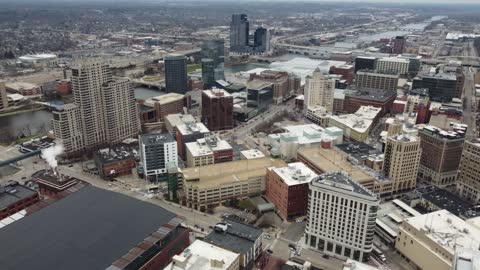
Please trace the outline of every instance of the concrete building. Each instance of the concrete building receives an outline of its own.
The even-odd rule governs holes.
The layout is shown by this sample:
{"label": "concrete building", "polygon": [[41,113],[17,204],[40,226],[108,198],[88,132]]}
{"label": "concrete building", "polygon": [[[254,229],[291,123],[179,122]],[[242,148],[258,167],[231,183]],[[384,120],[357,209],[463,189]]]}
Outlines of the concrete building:
{"label": "concrete building", "polygon": [[190,108],[190,103],[191,101],[190,96],[185,95],[176,93],[170,93],[158,96],[139,101],[141,110],[140,115],[141,123],[143,124],[148,123],[165,122],[165,117],[171,114],[178,114],[183,112],[185,108]]}
{"label": "concrete building", "polygon": [[355,85],[360,88],[375,89],[385,91],[392,91],[396,92],[398,86],[399,74],[386,74],[378,73],[371,71],[366,71],[357,71],[355,79]]}
{"label": "concrete building", "polygon": [[175,138],[176,138],[176,133],[177,127],[178,125],[195,123],[196,121],[194,117],[192,115],[188,114],[182,114],[176,113],[178,114],[171,114],[167,115],[164,117],[165,125],[166,130]]}
{"label": "concrete building", "polygon": [[480,232],[478,229],[452,214],[446,210],[438,211],[406,219],[402,222],[395,246],[397,251],[420,269],[427,269],[450,270],[455,259],[455,252],[460,247],[478,249],[480,242]]}
{"label": "concrete building", "polygon": [[355,65],[354,63],[355,69],[355,73],[362,70],[375,70],[376,64],[376,59],[375,57],[359,56],[355,58]]}
{"label": "concrete building", "polygon": [[287,164],[279,159],[263,158],[249,160],[241,160],[222,163],[199,167],[182,169],[181,182],[182,190],[179,191],[179,199],[182,205],[204,211],[208,208],[216,206],[228,200],[262,194],[265,190],[265,179],[267,167],[283,167]]}
{"label": "concrete building", "polygon": [[350,258],[354,260],[364,262],[368,261],[373,248],[373,236],[375,231],[377,211],[379,204],[379,200],[376,195],[370,192],[364,187],[353,180],[345,172],[331,172],[320,175],[311,181],[308,207],[307,224],[305,231],[305,244],[324,253],[340,258]]}
{"label": "concrete building", "polygon": [[335,80],[330,78],[322,73],[318,67],[313,73],[312,76],[307,76],[305,86],[304,94],[305,98],[304,105],[304,110],[317,105],[325,107],[329,113],[333,111],[333,103],[335,87]]}
{"label": "concrete building", "polygon": [[370,106],[361,106],[358,111],[353,114],[338,115],[333,115],[329,116],[329,126],[337,127],[343,130],[344,136],[351,139],[359,142],[363,142],[368,138],[370,131],[378,120],[379,119],[382,108],[378,108]]}
{"label": "concrete building", "polygon": [[52,119],[52,126],[55,137],[58,142],[63,145],[65,152],[73,155],[80,154],[83,152],[85,144],[84,141],[84,137],[81,114],[79,106],[71,103],[56,107],[52,111],[53,118]]}
{"label": "concrete building", "polygon": [[480,169],[479,165],[480,155],[480,140],[477,139],[472,141],[465,141],[462,156],[460,163],[457,185],[457,190],[460,196],[476,203],[480,202]]}
{"label": "concrete building", "polygon": [[408,74],[409,68],[409,60],[407,59],[396,57],[385,57],[377,60],[376,65],[376,71],[380,73],[384,73],[395,74],[405,75]]}
{"label": "concrete building", "polygon": [[[3,221],[32,205],[38,202],[40,199],[38,192],[32,189],[18,183],[19,182],[12,181],[7,183],[0,186],[0,228],[1,228],[7,225]],[[19,214],[17,215],[20,217],[22,216]],[[15,218],[16,216],[12,217]]]}
{"label": "concrete building", "polygon": [[187,153],[186,164],[187,167],[197,167],[231,161],[233,160],[233,149],[227,141],[219,139],[219,138],[213,135],[207,135],[203,138],[201,138],[194,142],[190,142],[185,144]]}
{"label": "concrete building", "polygon": [[266,156],[260,150],[256,149],[248,149],[250,150],[246,150],[240,151],[240,159],[244,160],[248,160],[260,158],[264,158]]}
{"label": "concrete building", "polygon": [[176,130],[176,139],[177,143],[178,155],[184,160],[186,160],[186,148],[185,144],[191,142],[195,142],[197,139],[204,138],[206,134],[210,133],[209,129],[202,123],[190,123],[186,124],[177,125]]}
{"label": "concrete building", "polygon": [[405,113],[413,114],[413,113],[417,114],[416,124],[422,124],[427,123],[430,115],[429,111],[430,107],[430,102],[429,93],[428,89],[413,89],[408,93],[407,97],[404,110]]}
{"label": "concrete building", "polygon": [[480,266],[480,251],[472,248],[458,248],[455,253],[455,257],[452,263],[452,270],[478,270]]}
{"label": "concrete building", "polygon": [[101,149],[94,154],[94,160],[98,170],[101,177],[105,179],[110,179],[114,177],[124,175],[128,175],[132,174],[132,170],[136,168],[135,155],[127,149],[120,147],[116,147],[114,148],[109,148]]}
{"label": "concrete building", "polygon": [[347,113],[354,113],[358,111],[362,106],[369,106],[381,108],[380,117],[383,117],[385,114],[390,113],[397,95],[396,91],[388,91],[372,89],[356,89],[358,90],[345,92],[342,107],[342,112]]}
{"label": "concrete building", "polygon": [[42,91],[41,87],[35,84],[24,82],[16,82],[14,83],[8,83],[5,85],[6,89],[8,92],[20,94],[24,96],[30,96],[41,95]]}
{"label": "concrete building", "polygon": [[263,235],[263,230],[259,228],[238,221],[233,219],[226,218],[221,222],[216,224],[213,231],[205,237],[204,241],[238,254],[240,255],[240,269],[248,270],[253,268],[255,260],[259,258],[263,251],[262,247]]}
{"label": "concrete building", "polygon": [[5,86],[5,82],[4,81],[0,81],[0,112],[5,111],[7,108],[8,110],[8,101],[7,94]]}
{"label": "concrete building", "polygon": [[172,92],[182,94],[186,93],[188,89],[187,83],[188,79],[187,74],[187,63],[185,55],[175,54],[171,54],[164,57],[165,69],[165,83],[167,92]]}
{"label": "concrete building", "polygon": [[204,90],[202,93],[202,122],[206,125],[209,130],[214,131],[229,129],[232,129],[234,124],[233,117],[233,96],[223,89],[213,88],[210,90]]}
{"label": "concrete building", "polygon": [[195,240],[192,244],[185,249],[180,255],[173,255],[172,262],[163,269],[166,270],[213,270],[211,269],[220,270],[240,270],[239,254],[229,251],[225,249],[200,240]]}
{"label": "concrete building", "polygon": [[309,188],[310,181],[317,176],[313,171],[301,162],[287,164],[289,166],[282,168],[268,168],[266,176],[266,196],[268,200],[274,204],[277,212],[284,220],[294,220],[294,219],[305,215],[307,211]]}
{"label": "concrete building", "polygon": [[165,177],[168,168],[168,164],[173,164],[178,167],[178,157],[177,144],[172,136],[167,133],[158,133],[156,134],[145,134],[139,136],[139,152],[144,174],[146,179],[157,180],[161,180]]}
{"label": "concrete building", "polygon": [[325,129],[315,124],[308,124],[304,125],[299,125],[283,127],[286,132],[282,133],[269,134],[267,140],[268,144],[272,147],[272,151],[278,151],[283,159],[287,160],[296,159],[297,150],[302,147],[319,146],[322,144],[330,146],[334,144],[342,143],[343,139],[343,132],[337,128],[329,128]]}
{"label": "concrete building", "polygon": [[418,133],[421,140],[422,153],[418,175],[420,179],[427,181],[436,186],[443,187],[450,185],[455,184],[457,178],[458,170],[462,154],[464,141],[465,141],[465,133],[461,133],[445,131],[432,126],[426,126],[422,128],[421,127]]}
{"label": "concrete building", "polygon": [[[134,91],[130,82],[124,79],[113,80],[110,68],[98,58],[78,59],[72,63],[72,74],[71,78],[74,95],[74,105],[64,108],[60,125],[64,128],[68,126],[74,128],[67,132],[58,128],[54,128],[54,135],[62,140],[65,138],[72,138],[72,134],[79,132],[82,136],[80,151],[76,152],[76,154],[82,151],[89,152],[87,151],[96,150],[109,145],[121,142],[126,139],[138,136],[140,129],[140,123],[138,117],[138,108],[134,96]],[[73,152],[66,151],[66,155],[71,155]],[[55,126],[56,120],[54,116],[53,122]],[[81,124],[79,129],[77,121]],[[71,120],[65,117],[73,117]],[[77,150],[74,146],[71,150]],[[81,141],[77,139],[77,144]]]}
{"label": "concrete building", "polygon": [[[4,240],[0,242],[0,260],[4,269],[6,264],[10,270],[36,269],[40,270],[61,269],[77,270],[90,269],[139,269],[150,270],[163,269],[171,260],[174,255],[179,253],[189,245],[189,230],[180,225],[184,220],[156,205],[138,200],[129,196],[91,186],[86,186],[53,203],[38,205],[30,208],[30,214],[0,230],[0,238]],[[132,220],[141,221],[132,226],[127,226]],[[61,226],[52,226],[52,224],[61,224]],[[19,260],[20,256],[25,259]]]}
{"label": "concrete building", "polygon": [[285,101],[284,100],[293,96],[300,90],[301,86],[301,78],[291,73],[270,70],[266,70],[259,73],[260,74],[254,73],[250,74],[249,81],[254,81],[252,80],[268,82],[273,84],[273,104],[279,104]]}
{"label": "concrete building", "polygon": [[393,187],[391,191],[394,194],[411,190],[415,188],[422,150],[420,146],[420,139],[414,136],[401,134],[388,137],[386,144],[384,153],[383,174],[393,182]]}

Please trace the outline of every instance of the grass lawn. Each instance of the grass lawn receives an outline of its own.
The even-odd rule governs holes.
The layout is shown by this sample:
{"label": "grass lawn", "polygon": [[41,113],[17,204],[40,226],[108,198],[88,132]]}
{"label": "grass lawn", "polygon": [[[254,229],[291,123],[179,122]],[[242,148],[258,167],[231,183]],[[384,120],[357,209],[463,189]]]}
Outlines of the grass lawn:
{"label": "grass lawn", "polygon": [[157,75],[147,75],[142,78],[145,81],[149,82],[153,82],[162,80],[162,77]]}
{"label": "grass lawn", "polygon": [[35,139],[42,137],[46,135],[45,133],[40,133],[42,134],[38,134],[27,137],[21,138],[16,140],[16,144],[20,144],[26,142],[30,140]]}
{"label": "grass lawn", "polygon": [[190,64],[192,65],[188,65],[187,68],[187,73],[190,73],[196,71],[197,69],[201,69],[201,64]]}

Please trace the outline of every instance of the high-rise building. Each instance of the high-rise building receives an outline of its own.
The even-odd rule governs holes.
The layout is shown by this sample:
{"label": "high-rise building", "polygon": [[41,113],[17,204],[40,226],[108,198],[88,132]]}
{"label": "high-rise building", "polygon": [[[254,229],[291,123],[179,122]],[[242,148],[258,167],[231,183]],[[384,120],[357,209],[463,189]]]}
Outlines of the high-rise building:
{"label": "high-rise building", "polygon": [[360,56],[355,58],[355,73],[356,73],[361,70],[368,70],[372,71],[375,70],[376,64],[376,59],[377,58],[373,57]]}
{"label": "high-rise building", "polygon": [[232,14],[232,20],[230,24],[230,52],[240,52],[238,53],[244,52],[246,48],[249,44],[249,22],[246,14]]}
{"label": "high-rise building", "polygon": [[233,128],[233,96],[224,90],[216,88],[212,88],[211,90],[204,90],[202,94],[202,121],[207,127],[211,131],[224,130]]}
{"label": "high-rise building", "polygon": [[164,60],[165,66],[165,83],[167,92],[171,92],[183,94],[187,92],[188,87],[187,84],[188,79],[187,74],[187,62],[185,56],[180,54],[172,54],[165,56]]}
{"label": "high-rise building", "polygon": [[206,58],[201,60],[202,78],[204,89],[207,88],[207,89],[215,86],[216,79],[215,76],[215,65],[213,60],[208,58]]}
{"label": "high-rise building", "polygon": [[212,40],[208,40],[203,42],[201,48],[201,56],[202,58],[201,62],[202,66],[202,80],[204,84],[204,88],[210,88],[215,85],[215,81],[224,79],[224,39],[214,39]]}
{"label": "high-rise building", "polygon": [[63,146],[66,153],[73,155],[77,154],[81,154],[85,147],[82,120],[79,107],[74,104],[67,104],[57,107],[55,107],[52,111],[53,116],[52,123],[53,130],[56,138]]}
{"label": "high-rise building", "polygon": [[480,168],[479,164],[480,156],[480,138],[472,141],[465,141],[462,155],[459,170],[457,185],[457,190],[460,195],[465,198],[476,203],[480,202]]}
{"label": "high-rise building", "polygon": [[397,193],[411,190],[415,188],[422,150],[420,146],[420,138],[408,135],[401,134],[388,137],[385,149],[384,156],[383,172],[386,177],[393,181],[392,193]]}
{"label": "high-rise building", "polygon": [[376,71],[381,73],[398,74],[403,75],[408,74],[409,68],[409,60],[404,58],[394,57],[384,57],[386,58],[381,58],[377,60],[376,67]]}
{"label": "high-rise building", "polygon": [[393,49],[392,53],[395,54],[402,54],[405,50],[406,42],[406,38],[403,36],[397,36],[393,41]]}
{"label": "high-rise building", "polygon": [[268,29],[261,27],[260,27],[255,30],[254,37],[254,44],[255,52],[266,52],[270,51],[270,33]]}
{"label": "high-rise building", "polygon": [[357,87],[361,88],[378,89],[376,90],[392,91],[396,92],[398,84],[399,76],[398,74],[392,75],[394,74],[386,74],[378,73],[370,71],[358,71],[355,78],[355,83]]}
{"label": "high-rise building", "polygon": [[305,95],[304,108],[308,110],[308,107],[318,106],[322,106],[326,108],[328,112],[333,112],[333,103],[335,88],[335,80],[327,76],[323,75],[318,67],[311,76],[307,76],[306,80],[304,97]]}
{"label": "high-rise building", "polygon": [[377,211],[379,205],[379,201],[378,197],[360,184],[351,179],[347,173],[343,172],[332,172],[322,174],[315,178],[310,183],[310,191],[308,204],[307,223],[305,234],[305,244],[323,253],[330,254],[344,258],[351,258],[358,261],[368,261],[371,252],[373,248],[373,237],[375,230]]}
{"label": "high-rise building", "polygon": [[437,186],[445,186],[454,184],[456,180],[465,138],[464,133],[458,132],[448,132],[432,126],[427,126],[420,130],[419,131],[419,136],[421,140],[422,155],[418,174],[420,178],[429,182]]}
{"label": "high-rise building", "polygon": [[413,82],[412,89],[425,88],[429,90],[429,95],[431,100],[435,101],[444,102],[450,102],[453,98],[457,96],[457,77],[455,74],[441,73],[436,73],[432,74],[425,74],[418,77],[414,78]]}
{"label": "high-rise building", "polygon": [[177,144],[173,137],[168,133],[159,133],[155,134],[147,134],[139,136],[139,152],[145,178],[151,180],[161,180],[166,177],[167,173],[168,164],[173,164],[178,167],[178,161]]}
{"label": "high-rise building", "polygon": [[95,58],[77,60],[72,63],[72,74],[71,78],[74,96],[74,104],[62,106],[54,112],[54,117],[52,121],[55,135],[61,142],[67,144],[65,154],[79,154],[83,151],[95,150],[105,146],[117,143],[129,138],[136,137],[140,130],[137,105],[135,101],[133,88],[128,80],[120,79],[113,80],[110,68],[102,60]]}
{"label": "high-rise building", "polygon": [[8,100],[5,86],[5,82],[4,81],[0,81],[0,112],[8,108]]}

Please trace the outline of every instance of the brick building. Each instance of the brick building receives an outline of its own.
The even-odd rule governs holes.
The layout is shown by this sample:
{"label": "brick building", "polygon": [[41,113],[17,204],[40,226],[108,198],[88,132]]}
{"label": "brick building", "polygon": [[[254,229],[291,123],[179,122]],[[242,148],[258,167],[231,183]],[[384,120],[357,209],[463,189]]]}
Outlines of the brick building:
{"label": "brick building", "polygon": [[353,65],[343,65],[339,66],[332,66],[330,69],[329,73],[332,74],[341,75],[344,80],[346,80],[347,84],[352,84],[354,79],[355,74],[355,70]]}
{"label": "brick building", "polygon": [[309,184],[312,179],[317,176],[314,172],[301,162],[294,163],[290,163],[287,167],[279,168],[267,168],[266,181],[266,195],[269,201],[274,204],[279,215],[285,220],[291,220],[306,214],[307,210],[309,189]]}
{"label": "brick building", "polygon": [[136,168],[136,164],[134,155],[126,149],[118,148],[108,148],[100,150],[94,154],[94,160],[99,172],[99,175],[103,178],[110,178],[121,175],[127,175],[132,174],[132,169]]}
{"label": "brick building", "polygon": [[21,185],[17,182],[13,181],[1,186],[0,187],[0,220],[8,217],[34,204],[39,201],[39,197],[38,192],[25,186]]}
{"label": "brick building", "polygon": [[32,180],[38,183],[39,190],[40,194],[45,196],[52,197],[56,197],[60,193],[68,189],[77,184],[79,180],[75,178],[66,175],[62,175],[57,172],[54,173],[52,170],[42,170],[37,172],[32,175]]}
{"label": "brick building", "polygon": [[147,123],[163,122],[165,117],[170,114],[174,114],[181,113],[184,107],[190,108],[191,100],[190,96],[174,93],[169,93],[167,94],[139,101],[140,105],[140,118],[142,124]]}
{"label": "brick building", "polygon": [[392,91],[383,91],[372,89],[359,89],[359,90],[352,92],[345,93],[345,96],[343,104],[343,112],[348,113],[355,113],[362,106],[371,106],[381,108],[380,117],[384,116],[385,114],[390,112],[393,106],[396,96],[396,92]]}
{"label": "brick building", "polygon": [[58,80],[56,83],[55,89],[57,94],[60,95],[68,95],[72,93],[72,85],[71,81],[67,80]]}
{"label": "brick building", "polygon": [[209,90],[204,90],[202,94],[202,122],[206,125],[209,130],[213,131],[229,129],[232,129],[234,124],[233,117],[233,96],[224,90],[215,88]]}
{"label": "brick building", "polygon": [[284,72],[268,70],[264,70],[258,74],[254,73],[250,74],[249,81],[257,80],[272,83],[273,93],[273,100],[274,104],[280,104],[286,99],[292,96],[300,90],[301,86],[301,80],[298,76]]}

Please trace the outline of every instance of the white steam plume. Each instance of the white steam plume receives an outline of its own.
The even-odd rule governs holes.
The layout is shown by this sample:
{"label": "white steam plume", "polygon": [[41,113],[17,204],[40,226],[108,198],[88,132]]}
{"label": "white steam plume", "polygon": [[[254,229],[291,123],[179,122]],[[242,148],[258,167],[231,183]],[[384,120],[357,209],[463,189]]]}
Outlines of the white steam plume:
{"label": "white steam plume", "polygon": [[44,149],[42,149],[41,154],[41,155],[47,162],[52,169],[55,169],[58,165],[58,163],[56,157],[62,153],[64,149],[63,145],[59,144],[55,145],[55,146]]}

